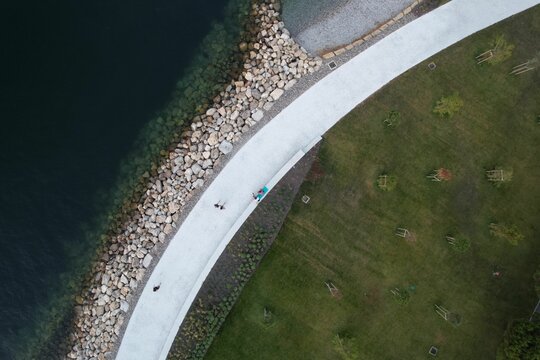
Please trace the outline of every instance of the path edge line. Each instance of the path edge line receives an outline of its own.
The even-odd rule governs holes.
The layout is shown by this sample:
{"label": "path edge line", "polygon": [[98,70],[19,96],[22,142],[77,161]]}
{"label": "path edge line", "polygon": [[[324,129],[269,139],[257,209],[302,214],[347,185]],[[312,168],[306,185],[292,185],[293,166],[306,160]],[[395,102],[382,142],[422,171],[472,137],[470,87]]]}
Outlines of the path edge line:
{"label": "path edge line", "polygon": [[[160,352],[159,360],[166,360],[175,338],[186,315],[194,301],[208,275],[211,271],[225,249],[234,236],[256,208],[259,203],[253,200],[244,211],[237,219],[233,225],[226,234],[208,261],[205,267],[198,277],[189,294],[178,313],[173,326]],[[270,192],[292,167],[293,168],[300,159],[322,139],[321,136],[317,136],[307,145],[295,153],[266,184]]]}

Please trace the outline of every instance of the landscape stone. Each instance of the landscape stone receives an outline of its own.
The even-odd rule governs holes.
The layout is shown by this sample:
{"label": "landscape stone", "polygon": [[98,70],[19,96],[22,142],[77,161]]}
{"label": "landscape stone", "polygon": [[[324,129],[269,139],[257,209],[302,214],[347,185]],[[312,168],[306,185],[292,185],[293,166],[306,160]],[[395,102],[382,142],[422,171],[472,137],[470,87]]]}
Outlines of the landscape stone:
{"label": "landscape stone", "polygon": [[197,163],[196,163],[191,166],[191,171],[192,169],[193,174],[197,175],[202,169],[202,167]]}
{"label": "landscape stone", "polygon": [[231,152],[233,148],[233,145],[229,142],[225,140],[220,144],[219,149],[223,154],[227,154]]}
{"label": "landscape stone", "polygon": [[168,235],[172,232],[173,228],[171,225],[172,224],[166,224],[163,231],[166,235]]}
{"label": "landscape stone", "polygon": [[197,179],[193,184],[193,188],[196,189],[202,187],[204,184],[204,180],[202,179]]}
{"label": "landscape stone", "polygon": [[148,268],[151,262],[153,257],[149,254],[147,254],[144,258],[142,264],[145,267],[143,268]]}
{"label": "landscape stone", "polygon": [[218,142],[219,136],[220,135],[216,132],[213,133],[212,132],[208,138],[207,143],[212,146],[216,145]]}
{"label": "landscape stone", "polygon": [[129,309],[129,303],[127,301],[123,300],[120,303],[120,310],[124,311],[122,312],[127,312]]}
{"label": "landscape stone", "polygon": [[264,116],[264,115],[263,111],[260,110],[256,110],[258,111],[255,111],[252,115],[253,120],[258,121],[260,121]]}

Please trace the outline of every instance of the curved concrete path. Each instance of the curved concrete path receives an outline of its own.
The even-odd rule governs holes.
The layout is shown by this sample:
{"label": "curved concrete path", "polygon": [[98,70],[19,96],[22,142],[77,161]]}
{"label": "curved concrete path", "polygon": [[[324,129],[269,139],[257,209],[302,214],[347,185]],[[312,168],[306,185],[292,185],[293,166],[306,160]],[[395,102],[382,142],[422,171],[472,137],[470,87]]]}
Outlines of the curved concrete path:
{"label": "curved concrete path", "polygon": [[[150,360],[165,359],[183,319],[204,280],[219,256],[242,222],[256,206],[250,194],[274,178],[274,183],[281,175],[274,176],[296,161],[301,150],[309,148],[311,143],[335,124],[356,106],[390,81],[412,67],[447,47],[480,30],[537,4],[540,0],[453,0],[447,4],[408,24],[383,39],[331,73],[312,87],[287,107],[248,141],[229,162],[204,193],[184,222],[161,258],[142,293],[129,322],[117,356],[119,360]],[[227,207],[225,211],[216,210],[213,205],[217,200],[226,201]],[[158,292],[152,292],[152,286],[162,284]]]}

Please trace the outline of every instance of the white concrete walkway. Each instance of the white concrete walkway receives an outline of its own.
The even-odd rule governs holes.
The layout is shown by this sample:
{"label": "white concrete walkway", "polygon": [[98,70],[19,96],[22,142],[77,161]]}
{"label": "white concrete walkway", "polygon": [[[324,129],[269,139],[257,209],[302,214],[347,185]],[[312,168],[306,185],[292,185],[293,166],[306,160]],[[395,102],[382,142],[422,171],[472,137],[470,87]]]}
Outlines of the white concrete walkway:
{"label": "white concrete walkway", "polygon": [[[201,197],[162,256],[140,297],[129,323],[117,356],[119,360],[150,360],[165,359],[181,323],[195,296],[213,265],[243,220],[255,207],[251,194],[275,176],[294,156],[297,161],[299,150],[306,149],[313,140],[324,133],[357,105],[400,74],[443,49],[472,34],[507,17],[540,3],[540,0],[454,0],[449,3],[406,25],[374,45],[325,77],[286,108],[247,142],[221,172]],[[226,211],[216,210],[212,205],[219,200],[226,202]],[[158,292],[152,292],[152,286],[162,284]]]}

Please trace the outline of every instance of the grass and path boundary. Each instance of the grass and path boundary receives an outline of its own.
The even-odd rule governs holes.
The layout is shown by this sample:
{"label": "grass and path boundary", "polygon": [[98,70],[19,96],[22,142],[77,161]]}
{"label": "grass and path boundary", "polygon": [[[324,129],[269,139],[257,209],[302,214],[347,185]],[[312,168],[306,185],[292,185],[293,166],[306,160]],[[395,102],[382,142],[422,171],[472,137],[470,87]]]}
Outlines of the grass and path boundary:
{"label": "grass and path boundary", "polygon": [[[152,273],[131,317],[116,359],[165,359],[179,326],[179,315],[192,293],[196,293],[202,285],[200,274],[208,267],[213,255],[236,220],[250,204],[252,192],[268,181],[299,150],[305,148],[314,138],[323,134],[357,105],[400,74],[443,49],[484,28],[535,5],[539,1],[527,0],[516,2],[479,0],[472,2],[465,0],[455,0],[406,25],[338,68],[308,90],[280,113],[245,144],[229,162],[201,197],[178,231]],[[213,204],[219,199],[228,201],[227,212],[214,213]],[[160,292],[152,292],[154,284],[161,284]]]}

